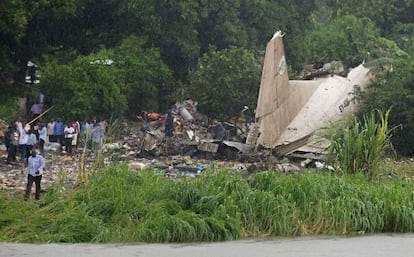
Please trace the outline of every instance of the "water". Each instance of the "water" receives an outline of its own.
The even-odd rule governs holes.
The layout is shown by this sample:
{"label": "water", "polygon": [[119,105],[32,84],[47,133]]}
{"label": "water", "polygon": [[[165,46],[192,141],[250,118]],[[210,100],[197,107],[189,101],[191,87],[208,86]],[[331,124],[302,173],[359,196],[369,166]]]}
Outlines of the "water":
{"label": "water", "polygon": [[4,243],[0,243],[0,257],[29,256],[34,256],[51,257],[58,256],[63,257],[67,256],[88,257],[161,257],[165,256],[172,257],[260,257],[268,257],[272,256],[283,257],[399,257],[414,256],[414,234],[383,234],[379,235],[354,237],[305,237],[289,239],[283,238],[278,238],[270,240],[244,240],[227,242],[211,243],[185,244],[26,244]]}

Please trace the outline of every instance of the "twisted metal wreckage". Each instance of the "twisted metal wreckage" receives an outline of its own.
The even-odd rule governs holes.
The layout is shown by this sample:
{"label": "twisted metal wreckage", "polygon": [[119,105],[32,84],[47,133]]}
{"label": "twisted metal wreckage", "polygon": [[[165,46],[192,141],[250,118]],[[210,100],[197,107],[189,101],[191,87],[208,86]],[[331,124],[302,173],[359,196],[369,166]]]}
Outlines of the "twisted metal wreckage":
{"label": "twisted metal wreckage", "polygon": [[[179,129],[175,133],[183,136],[169,148],[168,154],[180,154],[202,152],[218,157],[231,158],[257,154],[262,149],[267,150],[273,156],[289,156],[314,159],[322,159],[329,144],[327,140],[319,136],[322,128],[327,127],[330,123],[344,120],[355,112],[358,103],[353,100],[353,90],[357,86],[362,90],[366,88],[371,78],[370,70],[365,68],[362,64],[350,70],[346,77],[339,75],[344,73],[343,67],[336,62],[326,64],[315,72],[315,77],[305,73],[307,78],[312,78],[312,80],[289,80],[282,36],[279,30],[267,44],[257,105],[255,115],[255,120],[249,124],[239,121],[232,123],[221,123],[210,129],[203,127],[204,122],[193,122],[202,120],[196,111],[194,102],[188,100],[178,105],[176,121]],[[153,151],[158,148],[165,152],[166,147],[158,147],[163,140],[163,133],[159,130],[148,129],[143,137],[141,151]],[[228,152],[235,154],[229,157]]]}

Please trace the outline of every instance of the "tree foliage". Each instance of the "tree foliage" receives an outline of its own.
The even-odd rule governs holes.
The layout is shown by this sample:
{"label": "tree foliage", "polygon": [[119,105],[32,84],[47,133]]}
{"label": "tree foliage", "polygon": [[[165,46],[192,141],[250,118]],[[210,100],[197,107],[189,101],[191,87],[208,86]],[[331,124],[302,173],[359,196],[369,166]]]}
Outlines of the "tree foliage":
{"label": "tree foliage", "polygon": [[55,62],[46,65],[42,71],[44,78],[43,86],[46,95],[53,95],[54,114],[65,119],[70,119],[76,117],[83,117],[94,118],[98,115],[118,114],[126,110],[126,98],[121,93],[123,84],[119,83],[120,79],[117,69],[110,65],[103,63],[107,60],[110,60],[111,52],[100,52],[99,54],[86,56],[80,56],[71,62],[66,64],[59,64]]}
{"label": "tree foliage", "polygon": [[142,43],[136,38],[127,38],[121,45],[113,50],[104,49],[95,54],[84,56],[80,55],[67,63],[60,63],[56,60],[48,60],[42,71],[43,80],[42,87],[45,94],[53,96],[54,114],[64,118],[83,117],[93,118],[97,117],[101,118],[121,115],[127,111],[136,113],[145,108],[158,108],[158,89],[166,87],[171,79],[171,72],[165,64],[161,61],[158,50],[153,48],[141,50]]}
{"label": "tree foliage", "polygon": [[136,37],[129,37],[123,41],[121,45],[114,49],[114,57],[117,61],[115,65],[121,78],[120,83],[124,84],[123,92],[127,99],[128,105],[128,112],[131,114],[136,114],[143,110],[149,111],[166,110],[169,98],[176,85],[172,76],[172,72],[168,66],[162,61],[159,50],[155,48],[144,48],[145,41],[141,40]]}
{"label": "tree foliage", "polygon": [[321,59],[325,57],[328,61],[333,60],[340,60],[348,67],[354,67],[373,55],[384,55],[381,53],[377,53],[380,42],[379,30],[375,26],[369,19],[360,19],[354,16],[344,16],[336,19],[328,25],[320,23],[315,23],[315,29],[307,35],[305,39],[307,47],[303,50],[306,62],[311,63]]}
{"label": "tree foliage", "polygon": [[260,59],[246,49],[240,48],[229,48],[231,49],[221,50],[212,49],[202,57],[199,61],[196,69],[190,72],[188,91],[191,97],[195,99],[199,102],[199,110],[209,115],[213,118],[217,118],[221,119],[228,115],[238,114],[242,110],[244,105],[254,107],[256,102],[260,79],[261,64]]}
{"label": "tree foliage", "polygon": [[328,6],[332,7],[334,11],[333,12],[336,16],[353,15],[357,17],[366,17],[375,22],[376,26],[386,29],[390,29],[392,24],[397,20],[405,23],[409,22],[413,22],[414,1],[412,0],[352,0],[348,1],[326,0]]}
{"label": "tree foliage", "polygon": [[360,113],[364,113],[375,108],[383,110],[392,108],[389,120],[390,127],[394,127],[398,128],[393,131],[392,142],[397,152],[402,156],[412,156],[414,153],[412,146],[414,143],[414,114],[413,110],[414,104],[414,61],[411,57],[410,59],[393,62],[383,73],[378,75],[377,79],[370,85],[370,89],[363,99],[364,107]]}
{"label": "tree foliage", "polygon": [[410,23],[406,24],[402,23],[398,23],[393,26],[390,36],[390,39],[394,41],[399,47],[405,51],[412,57],[414,57],[414,23]]}

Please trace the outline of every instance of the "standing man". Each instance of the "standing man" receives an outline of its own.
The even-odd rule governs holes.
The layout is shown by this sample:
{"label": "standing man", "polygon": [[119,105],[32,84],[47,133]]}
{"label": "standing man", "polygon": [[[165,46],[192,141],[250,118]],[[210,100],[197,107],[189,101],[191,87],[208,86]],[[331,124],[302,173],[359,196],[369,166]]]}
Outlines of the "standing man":
{"label": "standing man", "polygon": [[31,109],[30,110],[32,115],[31,116],[32,119],[36,119],[40,114],[42,114],[43,109],[43,105],[42,105],[38,103],[34,103],[31,107]]}
{"label": "standing man", "polygon": [[47,126],[47,131],[48,141],[51,142],[56,142],[56,140],[54,134],[54,130],[55,122],[53,119],[49,121],[46,126]]}
{"label": "standing man", "polygon": [[7,154],[7,164],[12,164],[12,161],[16,161],[16,158],[17,150],[19,146],[19,140],[20,134],[18,130],[17,129],[15,124],[13,124],[11,128],[11,131],[8,132],[10,133],[9,144]]}
{"label": "standing man", "polygon": [[165,135],[167,139],[173,137],[174,123],[174,117],[175,113],[174,110],[175,106],[175,102],[169,104],[169,107],[166,119],[165,128]]}
{"label": "standing man", "polygon": [[63,147],[64,141],[64,130],[65,126],[61,120],[59,119],[57,119],[54,124],[54,131],[53,133],[56,138],[57,142],[59,142]]}
{"label": "standing man", "polygon": [[26,146],[26,158],[28,159],[31,154],[32,149],[34,148],[37,142],[37,140],[36,136],[30,128],[27,133],[28,134],[28,138]]}
{"label": "standing man", "polygon": [[45,162],[44,158],[40,155],[37,154],[37,150],[35,147],[32,151],[31,155],[28,160],[28,173],[27,184],[24,199],[27,200],[29,199],[33,182],[35,182],[36,189],[35,194],[35,199],[38,200],[40,199],[41,181],[43,172],[45,168]]}
{"label": "standing man", "polygon": [[91,133],[92,149],[96,154],[101,148],[103,144],[104,138],[105,136],[103,128],[100,126],[99,122],[95,122],[97,123],[94,123]]}
{"label": "standing man", "polygon": [[42,123],[40,123],[39,136],[39,143],[40,153],[43,154],[44,154],[44,147],[45,143],[47,140],[47,130],[46,126]]}
{"label": "standing man", "polygon": [[14,125],[10,125],[7,130],[4,137],[4,141],[7,149],[7,164],[12,164],[12,161],[15,161],[16,157],[17,148],[19,144],[19,133],[14,127]]}
{"label": "standing man", "polygon": [[70,155],[72,154],[72,142],[75,131],[75,129],[74,128],[70,122],[69,121],[64,129],[64,143],[66,152]]}
{"label": "standing man", "polygon": [[10,150],[11,140],[13,132],[13,130],[12,126],[8,126],[6,132],[4,134],[4,143],[6,147],[8,155],[7,160],[7,164],[11,164],[10,157],[9,159],[10,153],[9,155]]}
{"label": "standing man", "polygon": [[20,161],[24,164],[27,157],[27,143],[29,138],[28,131],[30,128],[29,124],[24,127],[22,125],[18,125],[19,132],[20,136],[19,138],[20,152]]}
{"label": "standing man", "polygon": [[78,137],[80,129],[80,122],[79,124],[78,120],[76,120],[72,122],[72,127],[74,128],[74,132],[72,142],[72,147],[74,147],[76,151],[78,144]]}

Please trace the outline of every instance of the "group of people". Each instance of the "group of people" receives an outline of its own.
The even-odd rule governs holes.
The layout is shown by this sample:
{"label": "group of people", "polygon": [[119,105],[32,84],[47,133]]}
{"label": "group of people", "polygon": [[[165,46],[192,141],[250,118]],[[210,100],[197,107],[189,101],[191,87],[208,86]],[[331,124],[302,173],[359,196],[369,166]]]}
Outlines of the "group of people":
{"label": "group of people", "polygon": [[71,155],[74,147],[75,149],[80,142],[79,137],[86,139],[83,141],[89,149],[98,150],[102,146],[107,126],[106,121],[86,121],[82,123],[75,121],[71,121],[64,124],[59,118],[45,123],[41,121],[34,123],[26,123],[21,120],[17,120],[8,126],[4,134],[4,141],[7,151],[7,157],[6,162],[11,165],[18,161],[27,165],[28,173],[27,184],[25,194],[26,201],[30,195],[32,184],[35,183],[36,187],[35,199],[39,199],[40,195],[40,183],[45,166],[45,160],[43,156],[46,144],[53,143],[58,143],[62,148],[62,152]]}
{"label": "group of people", "polygon": [[[16,120],[13,124],[9,125],[4,135],[4,140],[7,150],[7,164],[13,164],[11,163],[17,160],[16,156],[19,151],[20,161],[26,163],[30,155],[31,150],[38,144],[38,141],[44,141],[43,129],[35,132],[35,128],[30,125],[31,124],[26,124],[20,120]],[[43,143],[39,143],[41,145]]]}
{"label": "group of people", "polygon": [[[16,156],[19,150],[20,154],[20,161],[27,164],[28,172],[27,183],[24,197],[25,201],[29,198],[33,182],[36,186],[35,199],[40,199],[40,184],[45,166],[45,161],[43,156],[39,155],[37,149],[38,145],[44,146],[46,131],[42,128],[40,129],[33,127],[29,124],[24,124],[21,120],[17,120],[9,126],[4,134],[4,140],[7,150],[7,164],[11,164],[17,160]],[[37,133],[34,132],[38,129]]]}
{"label": "group of people", "polygon": [[16,120],[13,124],[9,125],[6,131],[4,140],[7,150],[7,163],[10,164],[16,160],[16,156],[19,152],[21,162],[27,162],[31,150],[34,146],[38,146],[40,153],[44,154],[45,145],[49,143],[59,143],[62,147],[62,152],[71,155],[74,147],[76,149],[80,142],[79,138],[82,137],[87,139],[85,143],[87,143],[89,148],[99,149],[104,139],[107,125],[105,121],[100,122],[96,121],[91,122],[87,121],[81,123],[78,121],[71,121],[64,124],[59,118],[46,123],[42,122],[38,122],[35,124],[26,124],[20,120]]}

